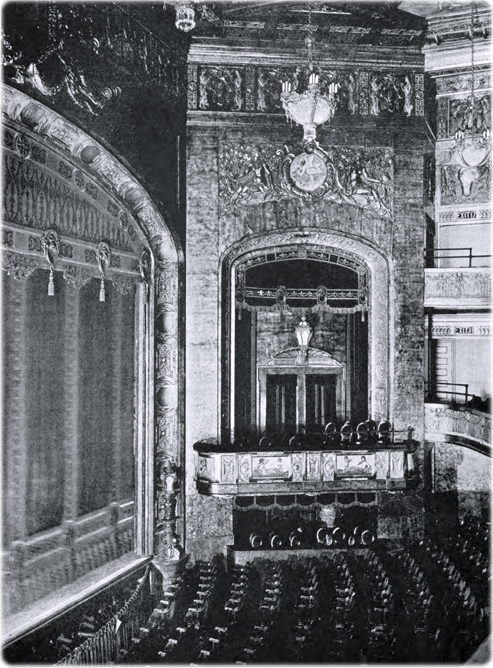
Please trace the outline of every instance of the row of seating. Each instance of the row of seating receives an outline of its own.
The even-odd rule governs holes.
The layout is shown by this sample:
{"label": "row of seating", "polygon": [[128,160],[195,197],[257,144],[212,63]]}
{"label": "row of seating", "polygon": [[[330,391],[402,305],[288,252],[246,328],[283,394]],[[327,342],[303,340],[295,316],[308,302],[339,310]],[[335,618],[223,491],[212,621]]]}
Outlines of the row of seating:
{"label": "row of seating", "polygon": [[[257,558],[245,566],[233,566],[227,569],[219,557],[207,564],[196,564],[190,573],[186,573],[178,586],[183,598],[171,614],[154,615],[155,628],[144,630],[134,652],[126,660],[133,663],[212,663],[319,662],[332,663],[415,662],[433,658],[442,662],[468,658],[487,633],[486,625],[477,630],[478,607],[471,604],[473,595],[460,585],[462,581],[437,545],[427,541],[390,552],[382,545],[363,550],[326,550],[316,559],[293,555],[283,562]],[[171,611],[167,602],[163,609]]]}

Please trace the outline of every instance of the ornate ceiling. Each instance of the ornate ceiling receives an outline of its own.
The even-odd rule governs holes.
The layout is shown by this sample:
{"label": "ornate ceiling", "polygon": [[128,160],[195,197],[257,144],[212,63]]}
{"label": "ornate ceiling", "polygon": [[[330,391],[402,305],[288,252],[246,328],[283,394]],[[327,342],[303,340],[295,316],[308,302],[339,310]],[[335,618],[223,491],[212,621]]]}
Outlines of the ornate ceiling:
{"label": "ornate ceiling", "polygon": [[201,37],[223,39],[241,39],[244,44],[267,41],[276,46],[303,44],[311,22],[317,44],[326,46],[342,44],[392,46],[420,46],[424,40],[426,24],[423,18],[399,10],[397,2],[370,3],[366,2],[312,2],[310,16],[310,4],[306,2],[279,2],[275,0],[265,0],[254,2],[221,2],[198,5],[196,36]]}

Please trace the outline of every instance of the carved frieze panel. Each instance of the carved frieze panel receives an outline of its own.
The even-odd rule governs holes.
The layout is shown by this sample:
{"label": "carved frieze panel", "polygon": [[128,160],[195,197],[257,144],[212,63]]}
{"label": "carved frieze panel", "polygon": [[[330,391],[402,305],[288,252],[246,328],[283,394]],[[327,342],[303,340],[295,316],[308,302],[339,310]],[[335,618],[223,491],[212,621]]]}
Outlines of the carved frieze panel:
{"label": "carved frieze panel", "polygon": [[307,453],[307,465],[306,476],[307,480],[316,480],[320,479],[320,453]]}
{"label": "carved frieze panel", "polygon": [[491,130],[491,96],[489,92],[481,94],[475,93],[474,108],[469,88],[462,97],[449,97],[443,96],[437,98],[437,139],[453,138],[457,130],[472,131],[479,134],[486,130]]}
{"label": "carved frieze panel", "polygon": [[454,270],[427,269],[425,273],[425,302],[432,300],[442,299],[463,300],[476,300],[479,302],[487,303],[491,296],[491,272],[487,269],[452,269]]}
{"label": "carved frieze panel", "polygon": [[415,107],[413,82],[411,74],[381,73],[372,73],[369,79],[369,92],[370,96],[369,105],[369,113],[374,116],[378,116],[385,113],[405,113],[406,116],[412,116]]}
{"label": "carved frieze panel", "polygon": [[223,111],[245,111],[245,67],[199,66],[198,71],[198,108],[202,110]]}
{"label": "carved frieze panel", "polygon": [[236,478],[235,468],[236,460],[235,455],[221,455],[221,482],[226,483],[231,483],[235,482]]}
{"label": "carved frieze panel", "polygon": [[[273,65],[228,65],[214,66],[203,64],[189,64],[188,109],[202,111],[251,111],[261,113],[284,113],[280,98],[283,81],[289,81],[294,92],[306,91],[309,75],[308,69],[300,66],[280,67]],[[320,89],[323,95],[329,83],[337,83],[339,87],[336,96],[336,114],[362,115],[403,114],[407,116],[424,116],[424,74],[409,70],[396,72],[368,71],[353,69],[332,68],[321,65],[318,69]]]}
{"label": "carved frieze panel", "polygon": [[335,453],[323,452],[322,455],[322,481],[331,481],[335,479]]}
{"label": "carved frieze panel", "polygon": [[[280,97],[282,86],[282,81],[288,78],[288,71],[282,68],[268,68],[258,67],[256,74],[256,110],[260,112],[282,112],[282,107]],[[298,71],[296,69],[292,76],[294,80],[293,91],[297,90],[297,83],[296,78]]]}
{"label": "carved frieze panel", "polygon": [[386,479],[388,474],[388,470],[389,462],[388,464],[389,454],[387,451],[377,451],[375,459],[376,475],[376,479]]}
{"label": "carved frieze panel", "polygon": [[[449,71],[443,76],[437,77],[436,84],[437,95],[443,95],[459,93],[470,93],[471,89],[472,79],[470,72],[466,73],[460,71],[453,73]],[[488,89],[491,87],[491,76],[489,70],[475,72],[474,79],[474,86],[476,91]]]}
{"label": "carved frieze panel", "polygon": [[255,204],[295,197],[309,201],[324,199],[372,211],[377,215],[390,218],[392,214],[393,188],[393,152],[387,148],[368,149],[345,147],[331,147],[323,148],[317,145],[306,147],[300,142],[297,146],[279,148],[270,144],[252,145],[223,142],[220,148],[219,192],[222,213],[226,213]]}
{"label": "carved frieze panel", "polygon": [[291,455],[292,475],[292,482],[299,482],[303,480],[305,472],[305,457],[304,453],[294,453]]}
{"label": "carved frieze panel", "polygon": [[251,455],[239,455],[238,460],[238,482],[248,482],[251,476]]}
{"label": "carved frieze panel", "polygon": [[481,96],[475,97],[474,102],[471,95],[458,99],[449,99],[449,136],[454,136],[458,129],[471,131],[479,134],[491,128],[491,101],[489,93]]}

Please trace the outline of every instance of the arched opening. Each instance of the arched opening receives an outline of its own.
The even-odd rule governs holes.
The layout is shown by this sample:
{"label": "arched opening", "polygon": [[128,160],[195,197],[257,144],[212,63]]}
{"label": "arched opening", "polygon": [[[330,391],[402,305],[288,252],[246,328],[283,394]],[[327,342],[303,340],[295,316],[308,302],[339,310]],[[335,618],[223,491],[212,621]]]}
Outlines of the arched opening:
{"label": "arched opening", "polygon": [[[7,571],[4,580],[5,614],[17,615],[64,586],[72,587],[73,600],[88,593],[78,589],[81,576],[92,572],[92,588],[111,572],[134,568],[155,553],[164,561],[173,557],[177,539],[174,512],[163,522],[162,506],[155,511],[155,477],[158,497],[163,491],[160,482],[166,475],[174,481],[179,474],[182,454],[178,434],[178,288],[179,252],[165,222],[147,194],[126,169],[98,143],[62,117],[16,90],[5,88],[5,205],[3,270],[4,434],[4,531]],[[10,626],[6,633],[15,633],[15,624],[30,624],[33,615]],[[173,487],[169,502],[179,504]],[[46,605],[47,616],[54,613],[53,607]]]}
{"label": "arched opening", "polygon": [[[329,421],[339,425],[350,419],[357,423],[371,417],[386,417],[388,412],[388,291],[380,272],[387,276],[386,263],[380,255],[362,243],[318,231],[311,233],[306,231],[302,250],[287,236],[284,244],[281,235],[262,235],[245,241],[230,252],[223,262],[223,319],[224,359],[228,361],[228,372],[222,375],[223,398],[229,396],[229,410],[223,414],[223,437],[236,441],[250,435],[259,436],[266,431],[281,431],[287,439],[297,431],[321,431]],[[300,363],[296,330],[301,318],[305,318],[311,330],[308,359]]]}

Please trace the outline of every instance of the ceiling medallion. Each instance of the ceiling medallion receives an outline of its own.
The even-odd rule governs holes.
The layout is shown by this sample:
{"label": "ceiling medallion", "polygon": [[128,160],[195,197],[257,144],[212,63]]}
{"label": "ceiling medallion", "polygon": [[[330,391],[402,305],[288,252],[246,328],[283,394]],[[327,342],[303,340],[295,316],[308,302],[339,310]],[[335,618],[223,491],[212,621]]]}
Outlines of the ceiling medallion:
{"label": "ceiling medallion", "polygon": [[328,155],[315,141],[307,144],[303,143],[303,150],[297,154],[290,152],[286,154],[281,164],[281,172],[283,189],[294,195],[309,201],[313,201],[322,198],[331,188],[333,184],[333,168]]}

